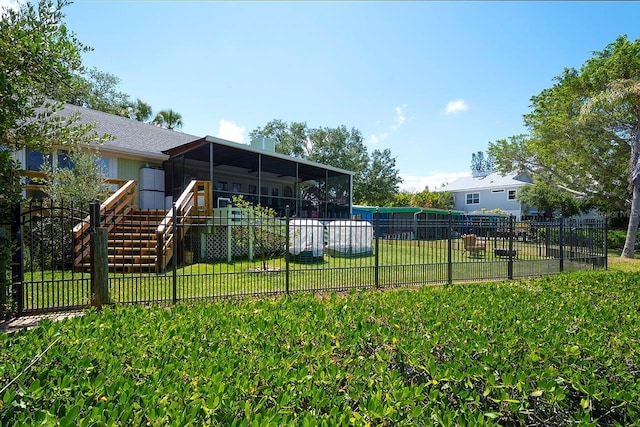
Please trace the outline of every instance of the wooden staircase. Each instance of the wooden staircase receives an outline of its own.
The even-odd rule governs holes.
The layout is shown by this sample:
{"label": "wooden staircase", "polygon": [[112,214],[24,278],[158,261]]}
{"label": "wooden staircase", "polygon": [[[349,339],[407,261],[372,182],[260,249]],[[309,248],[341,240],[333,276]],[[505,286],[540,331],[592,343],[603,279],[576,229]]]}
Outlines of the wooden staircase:
{"label": "wooden staircase", "polygon": [[156,268],[157,248],[156,230],[168,212],[161,210],[142,210],[135,208],[123,216],[110,230],[108,234],[108,259],[110,271],[141,272],[155,272]]}
{"label": "wooden staircase", "polygon": [[[180,262],[181,254],[177,253],[174,247],[176,242],[180,242],[192,223],[204,221],[211,210],[211,182],[192,180],[175,203],[176,219],[172,211],[154,210],[142,210],[135,206],[136,182],[130,179],[104,202],[100,205],[99,214],[93,215],[100,218],[99,227],[107,228],[108,242],[108,265],[110,271],[139,272],[164,272],[169,262],[175,254]],[[90,234],[90,217],[86,217],[73,228],[74,250],[74,268],[88,271],[91,267],[89,252]]]}

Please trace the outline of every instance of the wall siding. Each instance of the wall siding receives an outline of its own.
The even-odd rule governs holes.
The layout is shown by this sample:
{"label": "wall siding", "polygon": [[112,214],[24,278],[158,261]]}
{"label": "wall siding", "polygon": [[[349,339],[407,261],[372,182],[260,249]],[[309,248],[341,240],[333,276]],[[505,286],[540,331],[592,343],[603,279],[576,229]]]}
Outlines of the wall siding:
{"label": "wall siding", "polygon": [[[455,192],[455,209],[465,211],[469,213],[476,211],[481,211],[483,208],[487,210],[500,209],[509,212],[522,210],[519,200],[508,200],[507,196],[509,190],[517,189],[517,187],[508,189],[504,188],[504,192],[494,193],[490,190],[467,191]],[[476,205],[466,205],[466,193],[480,193],[480,203]]]}
{"label": "wall siding", "polygon": [[[147,164],[152,167],[162,167],[162,165],[158,163],[152,163],[144,161],[135,160],[120,158],[118,160],[118,179],[125,180],[134,180],[137,182],[139,181],[140,171],[141,168],[146,167]],[[136,201],[135,199],[136,206],[139,206],[139,189],[137,186],[136,191]]]}

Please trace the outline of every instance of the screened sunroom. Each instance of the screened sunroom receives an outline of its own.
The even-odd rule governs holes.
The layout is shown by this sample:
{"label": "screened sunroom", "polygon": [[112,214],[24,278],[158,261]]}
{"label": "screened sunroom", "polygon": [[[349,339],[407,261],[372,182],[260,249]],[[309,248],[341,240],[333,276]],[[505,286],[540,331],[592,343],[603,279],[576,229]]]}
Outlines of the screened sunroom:
{"label": "screened sunroom", "polygon": [[286,206],[290,206],[290,215],[300,218],[332,219],[339,218],[350,218],[352,199],[352,172],[276,153],[273,141],[265,138],[252,141],[251,145],[240,144],[209,136],[163,152],[171,157],[164,164],[167,195],[171,195],[175,201],[192,179],[212,182],[212,199],[215,207],[225,207],[235,195],[241,195],[252,203],[273,208],[278,215],[284,216]]}

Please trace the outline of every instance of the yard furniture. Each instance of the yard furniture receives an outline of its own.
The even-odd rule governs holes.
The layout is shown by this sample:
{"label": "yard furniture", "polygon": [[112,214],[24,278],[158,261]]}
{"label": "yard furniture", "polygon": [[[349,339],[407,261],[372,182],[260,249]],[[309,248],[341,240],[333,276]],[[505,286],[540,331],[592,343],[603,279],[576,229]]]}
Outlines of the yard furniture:
{"label": "yard furniture", "polygon": [[494,256],[497,257],[510,257],[517,258],[517,250],[515,249],[510,250],[507,248],[494,248]]}
{"label": "yard furniture", "polygon": [[486,251],[486,243],[479,240],[475,234],[462,235],[462,239],[464,248],[463,252],[467,252],[470,257],[479,257],[483,256]]}

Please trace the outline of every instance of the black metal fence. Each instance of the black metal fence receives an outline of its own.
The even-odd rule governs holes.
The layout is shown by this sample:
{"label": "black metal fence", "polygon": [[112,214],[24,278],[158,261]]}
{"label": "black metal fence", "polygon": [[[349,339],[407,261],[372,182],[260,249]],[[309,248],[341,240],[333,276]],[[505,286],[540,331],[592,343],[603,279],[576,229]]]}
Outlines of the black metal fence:
{"label": "black metal fence", "polygon": [[[16,211],[11,231],[17,245],[12,264],[11,285],[7,289],[16,315],[89,307],[94,293],[91,288],[94,262],[100,261],[109,264],[108,284],[110,300],[115,303],[161,303],[222,297],[391,287],[509,279],[545,275],[574,270],[603,268],[607,266],[607,225],[605,220],[560,220],[552,222],[518,222],[512,217],[459,217],[444,215],[439,219],[422,219],[418,216],[401,224],[391,224],[375,215],[373,221],[318,221],[309,219],[260,217],[252,214],[179,217],[169,239],[174,242],[173,255],[166,267],[161,268],[152,260],[157,252],[154,231],[154,218],[140,216],[131,221],[119,215],[109,215],[113,231],[126,222],[130,231],[109,234],[109,252],[105,260],[95,260],[88,247],[83,247],[81,255],[74,253],[74,243],[69,236],[74,225],[85,220],[89,210],[64,207],[31,207]],[[97,227],[108,227],[103,218],[94,218],[92,222]],[[386,233],[392,229],[404,229],[403,233]],[[75,264],[74,259],[86,260]]]}

